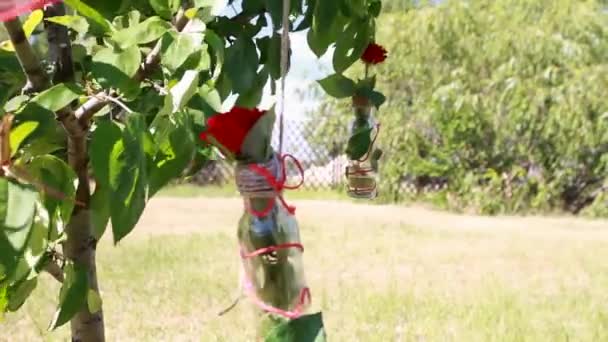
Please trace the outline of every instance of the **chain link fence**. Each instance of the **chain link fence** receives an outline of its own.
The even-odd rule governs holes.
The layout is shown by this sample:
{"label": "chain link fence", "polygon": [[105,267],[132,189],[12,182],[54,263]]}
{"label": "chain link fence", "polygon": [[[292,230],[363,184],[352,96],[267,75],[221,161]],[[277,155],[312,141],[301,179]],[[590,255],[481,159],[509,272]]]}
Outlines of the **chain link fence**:
{"label": "chain link fence", "polygon": [[[284,138],[283,153],[291,154],[299,161],[304,172],[304,189],[313,190],[326,190],[339,188],[343,185],[344,171],[347,164],[347,156],[336,153],[336,149],[332,147],[334,143],[328,138],[326,142],[313,143],[310,139],[313,133],[313,129],[306,121],[298,120],[284,120]],[[210,161],[201,171],[192,178],[192,182],[198,185],[222,185],[231,184],[234,180],[233,165],[221,156]],[[292,181],[297,183],[300,175],[295,165],[288,165],[288,178]],[[275,150],[279,149],[278,126],[274,131],[272,144]]]}
{"label": "chain link fence", "polygon": [[[298,159],[303,169],[305,181],[302,188],[309,190],[328,190],[339,189],[344,187],[345,171],[348,161],[347,157],[342,152],[336,140],[345,138],[332,136],[324,137],[316,136],[313,143],[314,127],[304,120],[284,120],[284,141],[283,152],[290,154]],[[200,186],[211,185],[226,185],[233,184],[234,180],[233,165],[219,155],[215,160],[211,160],[203,169],[192,178],[192,182]],[[439,191],[447,186],[447,180],[424,177],[412,177],[404,176],[400,183],[400,191],[404,194]],[[288,165],[288,178],[290,184],[298,183],[301,176],[294,165]],[[276,151],[279,147],[279,140],[278,127],[275,127],[272,145]]]}

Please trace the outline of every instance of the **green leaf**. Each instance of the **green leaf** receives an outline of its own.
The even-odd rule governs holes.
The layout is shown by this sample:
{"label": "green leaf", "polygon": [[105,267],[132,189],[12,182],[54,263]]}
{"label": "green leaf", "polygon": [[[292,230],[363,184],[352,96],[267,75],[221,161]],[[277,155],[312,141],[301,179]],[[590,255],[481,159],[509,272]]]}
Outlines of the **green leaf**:
{"label": "green leaf", "polygon": [[14,312],[17,311],[24,304],[26,300],[31,294],[37,285],[37,278],[33,278],[18,282],[15,286],[10,288],[9,291],[7,310]]}
{"label": "green leaf", "polygon": [[224,63],[224,59],[225,41],[213,31],[208,28],[205,33],[205,41],[208,45],[214,58],[213,62],[215,66],[212,76],[214,78],[218,77],[222,71],[222,67]]}
{"label": "green leaf", "polygon": [[44,16],[44,14],[42,10],[34,10],[28,17],[24,23],[23,24],[23,30],[26,36],[26,37],[30,37],[34,31],[37,26],[41,23]]}
{"label": "green leaf", "polygon": [[275,30],[281,29],[283,27],[282,23],[283,11],[283,0],[264,0],[266,10],[267,10],[271,17],[273,24]]}
{"label": "green leaf", "polygon": [[[42,107],[34,102],[29,102],[14,118],[13,129],[11,133],[11,145],[15,148],[12,152],[26,159],[44,150],[54,149],[53,146],[61,145],[65,145],[65,131],[57,123],[54,112]],[[15,150],[18,146],[19,151]]]}
{"label": "green leaf", "polygon": [[180,4],[180,0],[149,0],[150,5],[159,16],[165,19],[171,19],[173,15],[178,9]]}
{"label": "green leaf", "polygon": [[325,1],[322,0],[316,1],[315,6],[312,27],[309,33],[308,38],[309,44],[314,53],[319,57],[324,54],[331,42],[333,42],[337,26],[339,26],[339,1]]}
{"label": "green leaf", "polygon": [[144,116],[138,113],[130,113],[122,133],[122,139],[113,146],[109,160],[109,176],[111,195],[112,200],[110,206],[112,226],[115,244],[132,231],[144,210],[148,198],[147,189],[148,178],[146,164],[146,155],[144,149],[145,134],[147,131]]}
{"label": "green leaf", "polygon": [[117,124],[108,121],[100,123],[93,133],[91,145],[91,162],[94,172],[96,181],[100,183],[100,192],[96,192],[96,202],[102,210],[97,217],[93,218],[96,225],[96,234],[100,235],[105,227],[107,208],[101,206],[105,199],[111,199],[109,206],[115,243],[119,241],[132,231],[143,211],[147,198],[147,185],[146,156],[144,149],[146,127],[144,117],[137,113],[130,113],[123,131]]}
{"label": "green leaf", "polygon": [[368,127],[364,127],[354,132],[354,133],[350,138],[347,144],[346,154],[347,154],[350,160],[358,160],[365,156],[365,155],[369,150],[372,141],[371,137],[371,133],[374,128]]}
{"label": "green leaf", "polygon": [[63,16],[58,16],[46,18],[45,20],[51,22],[65,26],[79,33],[83,34],[88,32],[89,28],[89,24],[86,19],[80,16],[65,15]]}
{"label": "green leaf", "polygon": [[95,191],[91,200],[91,217],[94,235],[97,239],[101,238],[106,228],[111,215],[110,210],[110,201],[111,197],[110,182],[110,160],[112,152],[122,139],[122,132],[119,126],[110,121],[100,121],[93,134],[89,154],[96,184]]}
{"label": "green leaf", "polygon": [[9,100],[4,106],[4,110],[7,112],[13,113],[17,112],[21,109],[22,109],[23,105],[26,104],[30,97],[27,95],[18,95]]}
{"label": "green leaf", "polygon": [[327,34],[332,26],[334,22],[335,18],[339,12],[339,7],[340,1],[321,1],[316,1],[312,29],[316,32],[322,34]]}
{"label": "green leaf", "polygon": [[187,59],[182,66],[182,69],[189,69],[194,70],[200,72],[205,70],[209,70],[211,65],[211,59],[208,52],[206,48],[206,43],[201,50],[196,51],[191,55]]}
{"label": "green leaf", "polygon": [[381,105],[385,103],[386,99],[386,98],[383,94],[379,92],[374,90],[368,94],[368,97],[372,103],[376,108],[379,108]]}
{"label": "green leaf", "polygon": [[39,122],[33,121],[27,121],[19,125],[12,129],[11,128],[10,134],[9,143],[11,150],[11,157],[16,154],[23,143],[39,126]]}
{"label": "green leaf", "polygon": [[340,74],[335,74],[327,77],[319,81],[318,81],[321,86],[327,94],[336,98],[345,98],[354,95],[356,90],[356,86],[354,82],[348,78]]}
{"label": "green leaf", "polygon": [[[26,38],[29,38],[32,34],[37,26],[39,25],[42,20],[44,15],[42,10],[36,10],[29,14],[29,15],[24,23],[23,23],[22,27]],[[11,52],[15,52],[15,48],[10,40],[7,40],[0,43],[0,49]]]}
{"label": "green leaf", "polygon": [[99,121],[95,129],[92,134],[89,153],[91,164],[93,170],[95,181],[103,187],[109,188],[110,182],[110,159],[112,152],[117,146],[122,138],[122,132],[120,127],[112,121]]}
{"label": "green leaf", "polygon": [[308,0],[306,4],[306,10],[304,14],[303,12],[304,17],[295,29],[296,33],[297,32],[308,29],[312,26],[312,22],[317,0]]}
{"label": "green leaf", "polygon": [[181,113],[173,117],[165,116],[161,118],[155,128],[154,140],[158,150],[154,159],[149,178],[149,196],[152,196],[172,179],[180,177],[192,159],[195,151],[196,141],[191,129],[190,119]]}
{"label": "green leaf", "polygon": [[152,17],[145,20],[145,21],[121,30],[114,32],[111,39],[120,47],[123,49],[130,47],[134,47],[152,42],[158,39],[170,29],[170,24],[166,21],[158,17]]}
{"label": "green leaf", "polygon": [[132,78],[139,68],[141,61],[141,55],[138,47],[135,45],[121,51],[116,51],[111,48],[104,48],[100,50],[93,56],[92,60],[91,71],[93,76],[100,85],[105,88],[117,88],[122,92],[130,95],[139,90],[139,85]]}
{"label": "green leaf", "polygon": [[199,73],[193,70],[187,70],[179,82],[169,90],[169,94],[165,98],[165,103],[163,108],[159,114],[163,115],[173,113],[179,112],[198,91],[198,87]]}
{"label": "green leaf", "polygon": [[374,0],[370,3],[369,8],[369,12],[372,16],[377,17],[380,15],[382,8],[382,2],[379,0]]}
{"label": "green leaf", "polygon": [[87,296],[89,288],[88,277],[86,268],[81,265],[68,262],[64,267],[64,281],[61,288],[60,295],[59,306],[49,327],[51,331],[65,324],[66,323],[87,305]]}
{"label": "green leaf", "polygon": [[110,32],[112,29],[110,24],[98,11],[91,7],[86,4],[80,0],[64,0],[65,3],[81,15],[82,15],[90,19],[98,25],[105,32]]}
{"label": "green leaf", "polygon": [[98,312],[101,311],[102,307],[102,300],[98,292],[92,289],[88,289],[87,300],[87,304],[89,312],[93,314]]}
{"label": "green leaf", "polygon": [[26,246],[33,224],[36,211],[36,202],[38,198],[37,193],[32,189],[23,185],[9,181],[5,178],[0,178],[0,268],[6,276],[11,276],[17,267],[18,259]]}
{"label": "green leaf", "polygon": [[110,205],[111,197],[108,188],[101,184],[97,184],[95,191],[91,198],[91,220],[93,227],[93,235],[96,240],[99,240],[104,234],[111,216],[110,209]]}
{"label": "green leaf", "polygon": [[56,210],[64,222],[69,222],[74,207],[74,203],[76,192],[75,182],[77,178],[75,173],[70,166],[66,164],[63,160],[51,155],[39,156],[34,158],[27,164],[28,170],[37,181],[46,186],[50,190],[58,193],[65,197],[65,199],[58,198],[54,194],[45,193],[43,200],[46,208],[50,215],[54,215]]}
{"label": "green leaf", "polygon": [[7,283],[2,281],[3,277],[2,269],[0,264],[0,323],[3,321],[4,315],[8,308],[8,285]]}
{"label": "green leaf", "polygon": [[72,102],[85,93],[79,85],[71,83],[61,83],[39,94],[32,99],[32,102],[36,103],[42,107],[51,111],[55,112],[67,106]]}
{"label": "green leaf", "polygon": [[286,320],[273,329],[265,339],[264,342],[326,342],[326,336],[321,312],[314,314],[302,316],[296,319]]}
{"label": "green leaf", "polygon": [[188,58],[192,54],[197,51],[199,47],[195,45],[193,38],[190,34],[182,33],[178,33],[176,38],[174,38],[162,55],[162,64],[173,72],[179,68]]}
{"label": "green leaf", "polygon": [[377,148],[375,148],[370,156],[370,162],[372,169],[376,172],[378,171],[379,163],[379,161],[383,154],[383,152],[381,149]]}
{"label": "green leaf", "polygon": [[199,90],[199,94],[206,103],[216,112],[220,112],[222,108],[222,102],[219,94],[217,90],[205,84]]}
{"label": "green leaf", "polygon": [[253,85],[256,79],[259,62],[256,46],[250,38],[241,35],[237,40],[227,51],[225,67],[225,70],[232,83],[234,91],[239,94],[248,92]]}
{"label": "green leaf", "polygon": [[237,100],[236,104],[241,107],[250,108],[254,108],[258,106],[262,99],[263,95],[264,88],[267,83],[269,74],[266,68],[263,68],[257,76],[256,80],[254,84],[249,91],[240,95]]}
{"label": "green leaf", "polygon": [[[11,284],[9,290],[9,297],[12,297],[14,293],[22,282],[28,279],[31,279],[36,276],[38,272],[36,268],[47,250],[48,242],[48,228],[49,224],[48,215],[41,207],[35,214],[33,222],[26,241],[22,250],[18,251],[16,263],[10,274],[8,275],[7,280]],[[17,298],[17,302],[13,304],[17,306],[22,305]]]}
{"label": "green leaf", "polygon": [[370,40],[371,26],[366,20],[353,20],[339,36],[336,42],[336,47],[333,56],[333,63],[334,69],[337,73],[341,73],[347,69],[360,58],[368,45]]}

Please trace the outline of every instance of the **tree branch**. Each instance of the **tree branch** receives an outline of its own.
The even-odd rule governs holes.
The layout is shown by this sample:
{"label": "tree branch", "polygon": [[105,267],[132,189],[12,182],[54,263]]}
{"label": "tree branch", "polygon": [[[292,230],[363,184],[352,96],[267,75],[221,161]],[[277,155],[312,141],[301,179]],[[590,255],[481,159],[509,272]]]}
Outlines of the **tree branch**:
{"label": "tree branch", "polygon": [[[91,118],[105,106],[111,102],[107,99],[113,94],[109,94],[107,91],[103,91],[94,95],[80,107],[75,112],[75,117],[77,118],[81,125],[88,125]],[[162,43],[159,39],[156,44],[149,54],[145,58],[144,62],[133,78],[136,82],[141,82],[159,65],[161,58],[160,53],[161,55]],[[182,31],[188,22],[189,20],[185,15],[185,11],[181,8],[175,18],[175,26],[178,31]]]}
{"label": "tree branch", "polygon": [[23,90],[25,93],[35,91],[41,91],[49,87],[49,82],[48,78],[41,66],[40,61],[38,57],[29,43],[21,25],[20,19],[16,18],[4,23],[6,29],[13,45],[20,64],[27,78],[27,83]]}
{"label": "tree branch", "polygon": [[50,262],[46,264],[44,270],[48,273],[59,282],[62,283],[64,282],[64,278],[63,271],[59,266],[59,265],[52,261],[50,261]]}
{"label": "tree branch", "polygon": [[[66,26],[51,22],[45,20],[44,24],[47,35],[47,39],[49,44],[49,60],[55,68],[55,73],[53,79],[54,84],[66,82],[73,82],[75,77],[71,43],[68,30]],[[46,18],[66,15],[65,5],[60,2],[45,7],[44,16]]]}

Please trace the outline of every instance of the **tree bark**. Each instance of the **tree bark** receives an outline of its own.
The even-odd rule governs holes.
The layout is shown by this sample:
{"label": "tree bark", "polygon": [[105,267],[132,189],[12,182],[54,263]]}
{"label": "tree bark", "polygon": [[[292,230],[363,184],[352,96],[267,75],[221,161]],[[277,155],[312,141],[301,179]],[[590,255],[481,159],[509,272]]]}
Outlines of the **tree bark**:
{"label": "tree bark", "polygon": [[[49,46],[48,59],[49,63],[53,65],[55,73],[53,77],[53,83],[73,82],[75,81],[71,42],[69,38],[69,32],[66,26],[58,24],[48,21],[44,21],[45,29]],[[45,7],[44,14],[44,18],[66,15],[66,9],[62,2]]]}
{"label": "tree bark", "polygon": [[[88,168],[87,140],[86,135],[76,136],[70,134],[68,138],[68,163],[75,171],[79,180],[76,195],[76,201],[86,204],[85,207],[76,206],[72,215],[71,219],[66,228],[67,239],[64,245],[64,252],[67,258],[78,264],[85,266],[88,272],[89,289],[99,292],[96,268],[96,249],[97,241],[93,236],[90,208],[90,192]],[[72,342],[105,342],[103,312],[90,313],[86,306],[71,320]]]}
{"label": "tree bark", "polygon": [[[88,122],[81,124],[76,118],[70,107],[61,110],[56,114],[68,134],[68,163],[75,172],[78,179],[78,185],[76,195],[76,202],[82,205],[76,205],[69,223],[66,227],[66,234],[67,238],[63,246],[65,256],[75,263],[83,266],[87,269],[89,289],[99,292],[96,268],[96,246],[97,242],[93,236],[90,208],[90,192],[88,166],[88,151],[87,146]],[[49,44],[49,61],[55,66],[54,83],[71,82],[75,81],[71,44],[67,27],[48,22],[44,22]],[[104,323],[102,310],[95,313],[90,313],[87,306],[80,311],[70,321],[73,342],[101,342],[105,341]],[[61,2],[45,8],[45,17],[65,15],[65,7]]]}
{"label": "tree bark", "polygon": [[27,78],[27,83],[23,90],[26,93],[34,91],[41,91],[47,88],[49,83],[48,78],[41,66],[40,61],[38,57],[29,43],[23,30],[21,21],[17,18],[6,22],[4,24],[13,45],[20,64]]}

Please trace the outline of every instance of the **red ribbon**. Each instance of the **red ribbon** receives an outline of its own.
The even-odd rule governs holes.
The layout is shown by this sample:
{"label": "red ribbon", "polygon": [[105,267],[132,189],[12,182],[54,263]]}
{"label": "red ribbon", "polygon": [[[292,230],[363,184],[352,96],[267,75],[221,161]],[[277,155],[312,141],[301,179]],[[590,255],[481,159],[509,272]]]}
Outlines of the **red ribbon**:
{"label": "red ribbon", "polygon": [[[245,289],[250,298],[258,307],[264,311],[282,316],[289,319],[296,319],[301,316],[306,305],[311,303],[311,293],[309,288],[307,287],[302,288],[299,295],[298,300],[293,310],[284,310],[273,306],[266,303],[258,297],[255,291],[254,286],[250,280],[250,275],[245,271],[246,276],[245,281]],[[247,254],[241,250],[241,257],[244,259],[248,259],[279,250],[292,248],[296,248],[303,252],[304,249],[302,244],[298,243],[287,243],[263,248]]]}
{"label": "red ribbon", "polygon": [[[287,189],[290,190],[295,190],[302,186],[304,182],[304,172],[301,164],[292,154],[286,154],[278,156],[279,164],[280,162],[281,174],[280,179],[277,179],[268,169],[257,164],[252,164],[249,166],[250,170],[265,178],[268,183],[273,189],[277,197],[288,212],[289,214],[294,215],[296,210],[295,206],[288,205],[282,195],[283,190]],[[301,181],[296,185],[286,185],[287,177],[286,165],[287,157],[291,159],[298,169],[301,175]],[[271,211],[274,205],[274,198],[270,198],[266,207],[266,208],[260,211],[254,209],[249,205],[247,205],[248,210],[254,215],[258,217],[264,217]]]}

